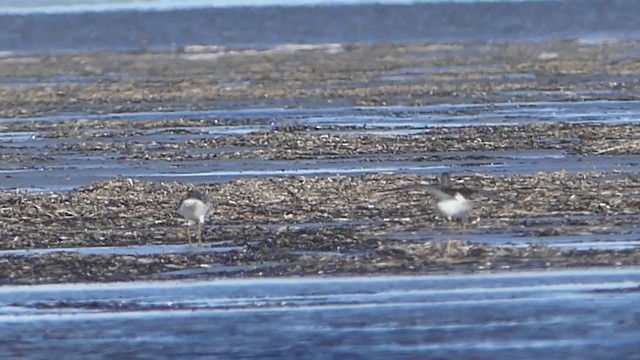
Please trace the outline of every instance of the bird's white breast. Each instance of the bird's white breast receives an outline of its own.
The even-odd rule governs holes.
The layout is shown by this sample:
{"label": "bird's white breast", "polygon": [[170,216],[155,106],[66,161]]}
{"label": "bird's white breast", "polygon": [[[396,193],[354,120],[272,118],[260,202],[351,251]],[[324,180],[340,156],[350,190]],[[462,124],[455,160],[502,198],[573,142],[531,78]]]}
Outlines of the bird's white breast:
{"label": "bird's white breast", "polygon": [[440,201],[437,204],[438,209],[446,216],[449,218],[460,218],[464,217],[471,211],[473,206],[471,201],[467,199],[459,193],[456,193],[455,197],[451,199]]}
{"label": "bird's white breast", "polygon": [[193,221],[197,221],[204,224],[204,219],[208,211],[208,205],[197,199],[185,199],[181,204],[178,210],[180,214],[188,220]]}

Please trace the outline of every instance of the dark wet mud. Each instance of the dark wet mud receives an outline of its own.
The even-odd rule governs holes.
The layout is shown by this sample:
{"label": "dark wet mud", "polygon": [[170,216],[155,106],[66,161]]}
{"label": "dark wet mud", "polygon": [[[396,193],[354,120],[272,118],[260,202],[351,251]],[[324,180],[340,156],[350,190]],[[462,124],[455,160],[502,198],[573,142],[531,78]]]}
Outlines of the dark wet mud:
{"label": "dark wet mud", "polygon": [[[330,46],[307,48],[236,51],[201,48],[169,53],[118,53],[41,56],[9,56],[0,58],[0,75],[12,80],[0,84],[0,142],[0,263],[1,283],[16,284],[213,277],[389,274],[636,265],[640,262],[639,231],[640,183],[636,167],[640,161],[637,42],[590,44],[564,42],[522,45],[513,44]],[[464,232],[458,224],[453,227],[435,211],[434,199],[424,191],[385,193],[390,188],[434,179],[442,171],[451,171],[456,181],[483,190]],[[203,232],[205,246],[188,246],[184,223],[176,212],[177,200],[193,185],[207,191],[216,201]],[[68,73],[83,81],[59,80]]]}
{"label": "dark wet mud", "polygon": [[[423,191],[384,193],[386,189],[433,178],[410,175],[375,175],[344,177],[294,177],[239,180],[219,185],[199,186],[215,199],[215,207],[203,232],[204,246],[186,246],[186,228],[176,211],[177,200],[191,185],[175,183],[160,183],[129,179],[106,181],[64,193],[2,192],[3,248],[17,250],[1,252],[3,283],[26,283],[129,280],[155,278],[319,275],[338,274],[413,273],[586,266],[623,266],[640,264],[640,249],[633,242],[637,237],[638,182],[620,175],[552,173],[530,176],[464,176],[466,186],[485,189],[486,193],[476,199],[478,205],[464,234],[460,227],[453,228],[435,212],[432,197]],[[596,241],[608,236],[609,246],[579,246],[584,241]],[[557,246],[556,241],[573,237],[573,246]],[[615,240],[626,240],[623,247]]]}
{"label": "dark wet mud", "polygon": [[97,53],[42,56],[7,55],[0,58],[0,75],[5,81],[0,84],[0,114],[4,117],[22,117],[57,114],[122,113],[126,112],[271,107],[306,107],[362,105],[421,105],[451,103],[487,104],[492,102],[529,101],[638,100],[638,43],[633,41],[596,42],[564,41],[520,44],[489,44],[341,45],[293,46],[259,50],[234,50],[215,47],[190,47],[174,52]]}

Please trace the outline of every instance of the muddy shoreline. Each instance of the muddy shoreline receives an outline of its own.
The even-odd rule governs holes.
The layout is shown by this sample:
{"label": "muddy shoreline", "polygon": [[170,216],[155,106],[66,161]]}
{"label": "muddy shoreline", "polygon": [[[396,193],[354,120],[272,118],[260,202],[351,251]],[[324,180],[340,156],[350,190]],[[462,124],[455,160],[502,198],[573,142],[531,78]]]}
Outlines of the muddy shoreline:
{"label": "muddy shoreline", "polygon": [[[466,235],[451,227],[434,210],[433,198],[423,192],[383,193],[387,189],[420,181],[434,181],[435,176],[381,172],[367,175],[329,176],[263,176],[199,185],[217,200],[204,233],[206,246],[173,250],[164,246],[186,244],[185,228],[174,207],[190,184],[182,179],[150,181],[113,175],[113,179],[87,184],[67,192],[27,192],[4,187],[0,194],[0,284],[19,284],[211,277],[400,274],[601,266],[640,265],[640,249],[566,249],[545,242],[549,237],[604,235],[635,240],[640,208],[640,182],[634,166],[640,147],[637,122],[603,123],[547,123],[450,127],[438,126],[392,135],[361,126],[281,124],[279,116],[191,119],[163,117],[163,112],[206,109],[309,108],[380,105],[482,104],[468,116],[489,112],[495,102],[574,102],[600,100],[639,101],[638,62],[640,43],[620,42],[591,45],[568,42],[538,44],[360,45],[317,47],[312,49],[231,51],[208,48],[192,48],[170,53],[116,53],[0,57],[0,113],[0,134],[4,134],[0,157],[12,170],[37,169],[65,158],[137,164],[171,161],[176,167],[196,161],[246,160],[267,161],[379,161],[384,155],[397,162],[433,162],[445,167],[454,159],[462,166],[482,159],[474,151],[552,151],[587,162],[598,156],[625,155],[628,162],[614,164],[612,171],[544,171],[532,174],[466,172],[453,177],[467,186],[485,189],[490,196],[480,197]],[[156,111],[154,118],[131,121],[121,119],[91,120],[83,116]],[[232,125],[264,126],[253,132],[212,136],[202,132]],[[540,240],[537,244],[493,244],[504,233]],[[441,116],[459,116],[468,109],[444,110]],[[453,238],[453,251],[446,255],[443,244]],[[43,116],[76,116],[59,122]],[[6,183],[18,174],[0,174]],[[400,122],[393,130],[413,130]],[[139,250],[116,252],[131,246],[140,246]],[[408,113],[393,115],[400,119],[416,115]],[[488,166],[496,160],[487,156]]]}
{"label": "muddy shoreline", "polygon": [[[579,174],[555,173],[526,177],[464,177],[464,184],[488,190],[490,196],[478,199],[482,204],[473,215],[478,217],[466,227],[470,234],[487,234],[516,229],[521,235],[539,237],[539,244],[527,246],[494,246],[466,241],[460,230],[449,230],[449,224],[436,213],[430,195],[417,191],[390,195],[383,190],[421,180],[434,181],[426,177],[383,175],[348,177],[262,179],[235,181],[221,185],[202,187],[216,199],[216,207],[204,232],[205,247],[191,246],[186,251],[145,254],[144,248],[122,256],[106,250],[103,254],[78,254],[73,248],[93,247],[160,246],[186,244],[185,226],[175,211],[176,201],[190,185],[174,183],[155,183],[129,179],[104,182],[68,193],[3,193],[3,249],[25,249],[25,253],[1,256],[4,284],[91,281],[112,281],[159,278],[260,276],[342,275],[387,273],[394,274],[568,267],[640,265],[640,249],[612,250],[568,250],[545,245],[545,237],[588,233],[636,226],[639,184],[625,177],[612,178],[601,174]],[[452,250],[447,255],[444,241],[438,235],[454,239]],[[54,253],[37,253],[44,248],[62,250]],[[404,239],[397,234],[419,234]]]}

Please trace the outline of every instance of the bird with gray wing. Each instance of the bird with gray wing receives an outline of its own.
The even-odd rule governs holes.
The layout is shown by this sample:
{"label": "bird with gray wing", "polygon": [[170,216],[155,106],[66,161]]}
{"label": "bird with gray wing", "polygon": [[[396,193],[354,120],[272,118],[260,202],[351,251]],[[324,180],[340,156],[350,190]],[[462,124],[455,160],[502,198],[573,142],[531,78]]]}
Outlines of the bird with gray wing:
{"label": "bird with gray wing", "polygon": [[439,211],[451,221],[456,219],[465,220],[473,208],[473,203],[471,199],[472,195],[478,191],[470,189],[463,185],[454,187],[451,183],[450,174],[446,172],[441,174],[439,184],[427,184],[425,187],[436,197],[437,201],[436,205]]}
{"label": "bird with gray wing", "polygon": [[[416,188],[425,188],[435,196],[437,209],[451,222],[452,229],[455,220],[462,221],[463,232],[467,229],[464,222],[474,207],[470,196],[480,191],[474,189],[468,188],[464,185],[454,186],[451,181],[450,174],[446,172],[440,175],[439,183],[431,183],[421,182],[417,184],[412,184],[388,190],[383,192],[393,192],[401,190],[406,190]],[[449,252],[451,240],[447,244],[447,252]]]}
{"label": "bird with gray wing", "polygon": [[193,223],[197,224],[198,234],[198,241],[201,246],[202,242],[202,227],[205,221],[205,219],[212,205],[210,200],[205,193],[195,190],[189,190],[181,200],[178,207],[178,211],[187,221],[187,236],[190,245],[192,242],[191,240],[190,227]]}

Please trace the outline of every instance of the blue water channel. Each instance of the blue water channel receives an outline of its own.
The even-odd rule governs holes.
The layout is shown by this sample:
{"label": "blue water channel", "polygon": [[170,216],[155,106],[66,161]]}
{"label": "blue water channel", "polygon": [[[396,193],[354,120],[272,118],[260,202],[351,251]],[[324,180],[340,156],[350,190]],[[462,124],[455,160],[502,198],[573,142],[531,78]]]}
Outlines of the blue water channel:
{"label": "blue water channel", "polygon": [[326,359],[405,359],[428,358],[522,359],[632,359],[640,352],[640,268],[526,272],[396,277],[310,278],[261,279],[26,286],[0,287],[0,358],[47,359],[53,353],[64,359],[101,358],[160,359],[169,358],[272,359],[295,358]]}

